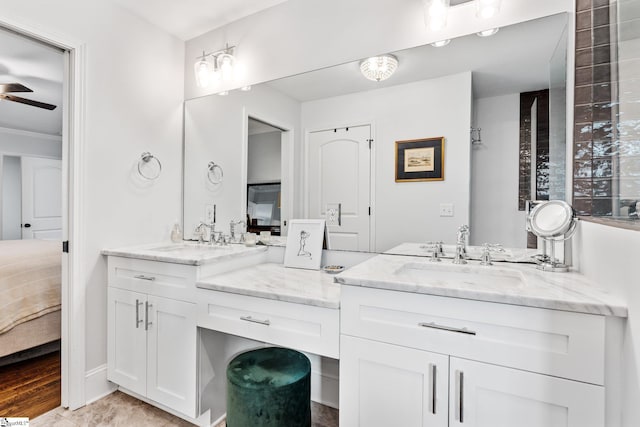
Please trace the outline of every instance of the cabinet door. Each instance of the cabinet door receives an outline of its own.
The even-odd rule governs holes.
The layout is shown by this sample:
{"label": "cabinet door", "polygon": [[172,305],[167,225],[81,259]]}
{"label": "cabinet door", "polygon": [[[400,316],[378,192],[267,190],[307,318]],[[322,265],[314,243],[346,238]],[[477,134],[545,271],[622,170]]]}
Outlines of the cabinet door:
{"label": "cabinet door", "polygon": [[196,401],[196,310],[195,304],[152,296],[148,296],[148,306],[144,307],[147,313],[146,327],[148,331],[148,374],[147,397],[157,402],[191,417],[195,417]]}
{"label": "cabinet door", "polygon": [[448,419],[448,356],[342,335],[341,340],[340,379],[340,425],[354,427],[386,427],[391,426],[414,427],[446,427]]}
{"label": "cabinet door", "polygon": [[141,395],[146,395],[147,372],[146,351],[146,334],[144,326],[144,305],[146,301],[146,295],[109,287],[108,292],[108,379],[121,386]]}
{"label": "cabinet door", "polygon": [[450,426],[482,427],[604,427],[604,387],[534,373],[451,357],[450,362]]}

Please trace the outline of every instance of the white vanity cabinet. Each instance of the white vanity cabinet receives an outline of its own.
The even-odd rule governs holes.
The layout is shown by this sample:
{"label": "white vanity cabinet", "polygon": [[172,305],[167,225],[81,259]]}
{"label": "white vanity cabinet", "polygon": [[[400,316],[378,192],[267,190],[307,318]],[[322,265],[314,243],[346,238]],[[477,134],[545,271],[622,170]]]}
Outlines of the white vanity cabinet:
{"label": "white vanity cabinet", "polygon": [[341,303],[340,404],[340,425],[370,427],[396,425],[406,427],[447,426],[510,427],[514,426],[549,427],[600,427],[605,425],[604,349],[605,339],[605,317],[600,316],[353,286],[343,286]]}
{"label": "white vanity cabinet", "polygon": [[195,290],[195,267],[142,260],[109,257],[108,317],[108,379],[130,391],[189,417],[196,418],[196,351],[197,347],[196,304],[190,300]]}

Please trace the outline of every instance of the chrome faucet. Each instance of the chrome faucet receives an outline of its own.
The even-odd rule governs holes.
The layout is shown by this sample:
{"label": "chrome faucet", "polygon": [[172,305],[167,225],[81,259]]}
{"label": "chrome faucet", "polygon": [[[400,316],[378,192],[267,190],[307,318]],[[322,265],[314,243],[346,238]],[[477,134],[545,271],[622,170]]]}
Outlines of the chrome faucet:
{"label": "chrome faucet", "polygon": [[469,225],[462,225],[457,229],[456,248],[455,255],[453,261],[454,264],[466,264],[467,252],[467,240],[470,232]]}
{"label": "chrome faucet", "polygon": [[196,226],[194,230],[194,234],[198,237],[198,243],[202,243],[201,244],[205,242],[204,237],[206,231],[205,230],[208,226],[207,224],[202,221],[200,221]]}

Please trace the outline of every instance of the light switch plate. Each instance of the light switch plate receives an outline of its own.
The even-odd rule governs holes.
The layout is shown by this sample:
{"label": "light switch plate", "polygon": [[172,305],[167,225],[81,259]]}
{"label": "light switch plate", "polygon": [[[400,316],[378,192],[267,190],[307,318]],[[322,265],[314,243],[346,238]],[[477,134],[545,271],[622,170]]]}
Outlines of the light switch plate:
{"label": "light switch plate", "polygon": [[205,220],[207,224],[209,224],[214,221],[214,213],[215,209],[213,204],[208,204],[206,205],[205,206]]}
{"label": "light switch plate", "polygon": [[454,215],[454,205],[450,203],[443,203],[445,204],[440,204],[440,217],[453,217]]}

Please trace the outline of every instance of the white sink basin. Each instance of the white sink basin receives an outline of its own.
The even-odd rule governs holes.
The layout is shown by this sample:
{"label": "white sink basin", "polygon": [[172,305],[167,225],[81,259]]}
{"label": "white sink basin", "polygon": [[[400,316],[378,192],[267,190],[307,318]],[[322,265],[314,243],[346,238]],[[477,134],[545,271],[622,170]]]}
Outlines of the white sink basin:
{"label": "white sink basin", "polygon": [[493,288],[516,287],[521,287],[526,285],[524,277],[520,271],[493,266],[460,265],[448,264],[444,261],[440,263],[431,262],[411,263],[405,264],[394,273],[399,279],[419,283],[434,285],[458,285],[479,286]]}

